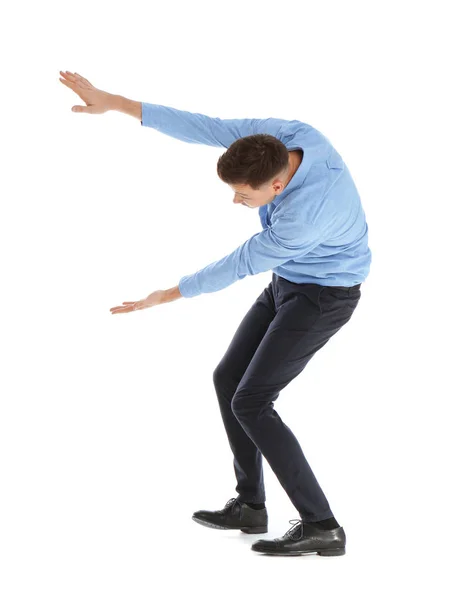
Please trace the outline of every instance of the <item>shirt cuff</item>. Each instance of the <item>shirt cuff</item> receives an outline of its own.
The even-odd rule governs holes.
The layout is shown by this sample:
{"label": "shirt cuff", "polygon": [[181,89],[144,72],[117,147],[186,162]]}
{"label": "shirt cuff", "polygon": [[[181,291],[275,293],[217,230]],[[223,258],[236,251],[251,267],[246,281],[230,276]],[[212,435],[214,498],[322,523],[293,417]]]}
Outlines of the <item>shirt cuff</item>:
{"label": "shirt cuff", "polygon": [[186,275],[179,280],[178,285],[179,290],[183,297],[189,298],[194,297],[202,293],[195,287],[194,282],[193,275]]}
{"label": "shirt cuff", "polygon": [[160,125],[159,115],[160,113],[161,105],[146,103],[141,101],[141,126],[151,127],[154,128]]}

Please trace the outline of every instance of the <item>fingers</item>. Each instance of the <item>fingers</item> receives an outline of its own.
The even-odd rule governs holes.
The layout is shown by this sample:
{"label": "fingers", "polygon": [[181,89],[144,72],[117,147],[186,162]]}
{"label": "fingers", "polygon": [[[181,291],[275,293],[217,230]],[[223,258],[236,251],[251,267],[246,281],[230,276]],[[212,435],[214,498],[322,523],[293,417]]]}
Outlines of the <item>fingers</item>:
{"label": "fingers", "polygon": [[145,307],[139,306],[118,306],[110,309],[111,313],[111,314],[122,313],[127,313],[142,309]]}
{"label": "fingers", "polygon": [[77,78],[71,73],[68,71],[65,72],[61,71],[60,72],[60,73],[64,79],[65,82],[70,82],[75,83],[77,82]]}
{"label": "fingers", "polygon": [[64,71],[60,71],[60,74],[67,78],[68,79],[73,81],[78,79],[82,79],[81,76],[78,75],[68,71],[62,72]]}
{"label": "fingers", "polygon": [[139,301],[131,302],[132,301],[123,302],[123,306],[117,306],[110,309],[112,314],[119,313],[125,313],[144,309],[148,307],[144,305],[143,299]]}
{"label": "fingers", "polygon": [[117,313],[126,313],[134,311],[135,309],[132,307],[117,306],[110,309],[112,314]]}
{"label": "fingers", "polygon": [[88,86],[93,87],[91,83],[86,79],[76,72],[74,73],[68,71],[62,72],[64,71],[59,71],[61,75],[67,79],[75,84],[82,84],[82,83]]}
{"label": "fingers", "polygon": [[74,84],[73,83],[62,78],[59,78],[60,81],[64,84],[68,86],[69,88],[73,89]]}
{"label": "fingers", "polygon": [[118,306],[114,307],[115,309],[134,310],[135,310],[142,307],[142,301],[127,301],[129,302],[124,302],[123,301],[122,306]]}
{"label": "fingers", "polygon": [[91,86],[90,82],[88,80],[77,73],[75,73],[76,78],[77,77],[83,82],[90,86]]}
{"label": "fingers", "polygon": [[69,75],[60,71],[60,73],[64,76],[58,79],[65,85],[77,93],[78,93],[77,90],[80,85],[81,87],[81,82],[71,75]]}

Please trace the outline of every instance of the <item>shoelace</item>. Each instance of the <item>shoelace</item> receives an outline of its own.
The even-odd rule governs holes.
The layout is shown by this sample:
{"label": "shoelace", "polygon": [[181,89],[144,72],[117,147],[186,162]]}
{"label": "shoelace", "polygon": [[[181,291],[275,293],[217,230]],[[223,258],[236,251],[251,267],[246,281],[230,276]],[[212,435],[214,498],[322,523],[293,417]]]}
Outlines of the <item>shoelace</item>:
{"label": "shoelace", "polygon": [[[302,524],[303,524],[302,520],[298,519],[293,519],[288,521],[290,522],[288,523],[296,523],[284,534],[284,538],[286,536],[290,538],[290,539],[297,540],[301,539],[303,535],[303,528]],[[295,537],[295,532],[296,534],[299,530],[299,534],[298,537]]]}
{"label": "shoelace", "polygon": [[236,498],[232,498],[226,503],[225,508],[229,507],[231,504],[233,513],[234,511],[234,507],[237,503],[241,509],[242,507],[241,501],[240,501]]}
{"label": "shoelace", "polygon": [[[284,538],[286,536],[294,540],[298,540],[302,538],[303,534],[303,524],[302,520],[298,519],[289,520],[289,523],[293,523],[292,527],[284,534]],[[233,511],[235,505],[238,504],[241,508],[241,502],[236,498],[232,498],[226,503],[225,508],[231,505]],[[299,534],[296,538],[295,535],[299,530]]]}
{"label": "shoelace", "polygon": [[[284,538],[286,536],[294,540],[298,540],[302,538],[303,534],[302,520],[298,519],[289,520],[289,523],[293,523],[292,527],[284,534]],[[234,512],[234,507],[237,503],[241,508],[242,506],[241,502],[236,498],[232,498],[226,503],[225,508],[231,505]],[[299,531],[299,534],[296,538],[295,534]]]}

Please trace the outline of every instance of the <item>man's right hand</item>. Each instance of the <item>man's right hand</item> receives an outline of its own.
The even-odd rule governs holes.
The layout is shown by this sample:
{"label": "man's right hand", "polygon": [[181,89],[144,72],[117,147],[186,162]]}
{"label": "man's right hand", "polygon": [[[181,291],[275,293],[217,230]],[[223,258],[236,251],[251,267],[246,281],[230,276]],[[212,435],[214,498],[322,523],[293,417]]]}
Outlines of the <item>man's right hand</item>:
{"label": "man's right hand", "polygon": [[96,88],[86,79],[77,73],[66,72],[60,71],[61,76],[60,81],[75,92],[88,106],[76,105],[72,107],[72,112],[81,112],[95,114],[101,114],[116,108],[116,96],[108,93]]}

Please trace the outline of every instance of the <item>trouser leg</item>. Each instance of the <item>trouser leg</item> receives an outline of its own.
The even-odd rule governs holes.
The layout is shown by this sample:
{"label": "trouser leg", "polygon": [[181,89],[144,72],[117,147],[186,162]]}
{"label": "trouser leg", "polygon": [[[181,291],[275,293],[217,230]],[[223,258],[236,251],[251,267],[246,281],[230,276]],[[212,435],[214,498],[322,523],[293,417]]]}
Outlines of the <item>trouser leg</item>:
{"label": "trouser leg", "polygon": [[[334,516],[327,500],[295,436],[274,409],[274,403],[282,389],[288,385],[305,367],[308,362],[350,318],[359,300],[358,296],[346,296],[344,291],[330,293],[329,288],[312,284],[295,284],[279,279],[274,279],[273,293],[277,310],[236,388],[231,404],[232,412],[254,445],[249,445],[236,429],[238,446],[234,445],[234,449],[238,456],[249,455],[247,449],[256,447],[268,462],[302,519],[309,522],[330,518]],[[234,424],[230,422],[231,431],[235,431]],[[309,398],[305,400],[310,404],[314,400]],[[250,457],[258,455],[251,451]]]}
{"label": "trouser leg", "polygon": [[213,378],[215,388],[225,429],[234,458],[234,470],[237,483],[236,490],[240,499],[246,502],[260,503],[266,500],[265,494],[261,452],[245,431],[243,427],[233,413],[231,404],[238,385],[267,330],[275,315],[274,302],[272,296],[272,282],[259,296],[249,310],[239,325],[227,350],[214,371]]}

